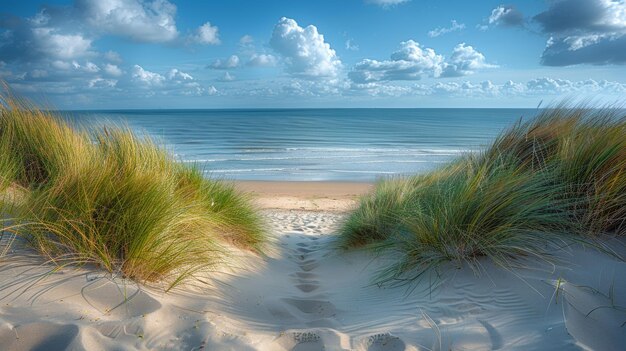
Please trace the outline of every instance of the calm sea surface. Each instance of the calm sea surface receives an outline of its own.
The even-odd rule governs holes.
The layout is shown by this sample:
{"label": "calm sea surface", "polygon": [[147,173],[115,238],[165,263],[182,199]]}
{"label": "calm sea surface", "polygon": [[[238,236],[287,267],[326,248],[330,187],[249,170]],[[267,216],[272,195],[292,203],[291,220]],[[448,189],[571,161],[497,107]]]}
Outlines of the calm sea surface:
{"label": "calm sea surface", "polygon": [[221,178],[256,180],[337,180],[371,181],[382,177],[428,171],[464,152],[478,149],[490,143],[502,129],[518,121],[532,118],[537,111],[533,109],[258,109],[239,110],[138,110],[82,111],[63,112],[80,124],[108,121],[127,124],[140,132],[147,132],[162,142],[183,162],[199,162],[210,176]]}

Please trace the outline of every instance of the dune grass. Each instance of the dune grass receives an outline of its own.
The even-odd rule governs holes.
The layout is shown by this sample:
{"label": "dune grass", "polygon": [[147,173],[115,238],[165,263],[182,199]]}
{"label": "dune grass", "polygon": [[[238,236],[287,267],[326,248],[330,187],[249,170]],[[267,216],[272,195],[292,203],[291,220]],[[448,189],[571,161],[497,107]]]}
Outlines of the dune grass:
{"label": "dune grass", "polygon": [[235,191],[231,183],[206,179],[196,166],[176,162],[171,154],[148,137],[139,137],[126,127],[109,125],[95,129],[75,128],[62,119],[10,97],[5,97],[6,104],[0,111],[0,162],[6,183],[26,188],[24,199],[12,208],[13,232],[50,260],[60,265],[90,263],[143,283],[165,281],[172,287],[199,272],[227,260],[228,244],[259,252],[264,242],[262,223],[248,199]]}
{"label": "dune grass", "polygon": [[544,110],[534,119],[525,123],[518,123],[501,134],[490,147],[479,153],[464,156],[441,169],[425,174],[380,182],[372,193],[363,197],[359,205],[344,222],[338,244],[345,249],[362,247],[378,250],[393,250],[394,263],[380,275],[380,282],[409,283],[420,278],[424,273],[440,267],[447,262],[466,264],[475,269],[480,267],[480,259],[484,256],[503,268],[511,268],[526,259],[550,260],[550,250],[572,240],[597,237],[605,234],[626,235],[626,121],[623,110],[613,109],[568,108],[558,106]]}
{"label": "dune grass", "polygon": [[624,110],[611,108],[595,109],[582,107],[570,108],[560,106],[543,110],[535,119],[523,124],[519,124],[504,132],[487,152],[483,162],[489,162],[494,157],[504,154],[508,155],[516,166],[537,174],[548,168],[554,168],[554,182],[562,184],[565,188],[561,197],[571,203],[569,214],[573,222],[580,224],[580,234],[590,236],[612,233],[626,236],[626,114]]}

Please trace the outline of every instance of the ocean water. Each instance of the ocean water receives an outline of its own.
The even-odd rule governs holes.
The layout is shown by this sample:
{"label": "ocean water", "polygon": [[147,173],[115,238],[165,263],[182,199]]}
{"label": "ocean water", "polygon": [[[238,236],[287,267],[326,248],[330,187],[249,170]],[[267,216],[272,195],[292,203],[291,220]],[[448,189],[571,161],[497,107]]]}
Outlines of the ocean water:
{"label": "ocean water", "polygon": [[73,121],[82,125],[107,121],[126,124],[140,132],[150,134],[170,150],[183,162],[198,162],[210,177],[249,180],[334,181],[373,181],[380,178],[428,171],[457,157],[462,153],[477,150],[489,144],[500,131],[518,121],[530,119],[537,113],[534,109],[238,109],[234,110],[124,110],[63,112]]}

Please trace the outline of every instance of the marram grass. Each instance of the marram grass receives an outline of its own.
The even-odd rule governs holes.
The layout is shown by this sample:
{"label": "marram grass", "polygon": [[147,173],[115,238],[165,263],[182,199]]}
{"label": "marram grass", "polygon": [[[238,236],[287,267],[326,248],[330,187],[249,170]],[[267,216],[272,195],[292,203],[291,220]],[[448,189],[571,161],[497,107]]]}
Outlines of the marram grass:
{"label": "marram grass", "polygon": [[12,183],[27,189],[19,204],[12,207],[13,226],[11,230],[50,260],[59,264],[91,263],[142,283],[164,281],[173,286],[200,271],[227,260],[227,246],[233,244],[245,249],[260,251],[264,242],[262,223],[248,199],[234,190],[232,184],[205,178],[197,167],[176,162],[171,154],[147,137],[139,137],[126,127],[108,126],[91,130],[74,128],[62,119],[7,97],[7,103],[0,111],[0,178],[7,186]]}
{"label": "marram grass", "polygon": [[568,214],[573,222],[580,224],[581,234],[588,236],[610,233],[626,236],[626,113],[623,109],[607,108],[602,109],[557,107],[543,110],[535,119],[523,124],[519,124],[504,132],[487,152],[483,162],[490,162],[491,158],[504,154],[510,157],[516,166],[538,174],[548,168],[556,170],[553,181],[565,187],[562,197],[570,202],[571,207]]}
{"label": "marram grass", "polygon": [[355,210],[347,217],[340,232],[339,245],[344,248],[362,247],[393,252],[394,262],[380,276],[380,282],[411,282],[451,261],[478,269],[482,257],[488,258],[501,267],[508,268],[518,265],[525,259],[550,260],[550,250],[568,242],[601,235],[626,235],[626,118],[623,110],[609,109],[567,108],[558,106],[544,110],[530,122],[517,124],[501,134],[489,148],[479,153],[465,156],[438,170],[425,174],[379,182],[372,193],[364,196]]}

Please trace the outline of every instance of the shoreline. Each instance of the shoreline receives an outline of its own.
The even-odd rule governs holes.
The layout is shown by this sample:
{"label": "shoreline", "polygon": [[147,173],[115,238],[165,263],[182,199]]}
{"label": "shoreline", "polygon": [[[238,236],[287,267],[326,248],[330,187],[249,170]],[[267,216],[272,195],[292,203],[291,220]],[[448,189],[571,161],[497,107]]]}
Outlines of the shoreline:
{"label": "shoreline", "polygon": [[357,204],[359,197],[371,191],[376,183],[331,181],[245,181],[232,181],[238,191],[248,194],[252,199],[256,206],[262,209],[294,210],[340,212],[347,212]]}

